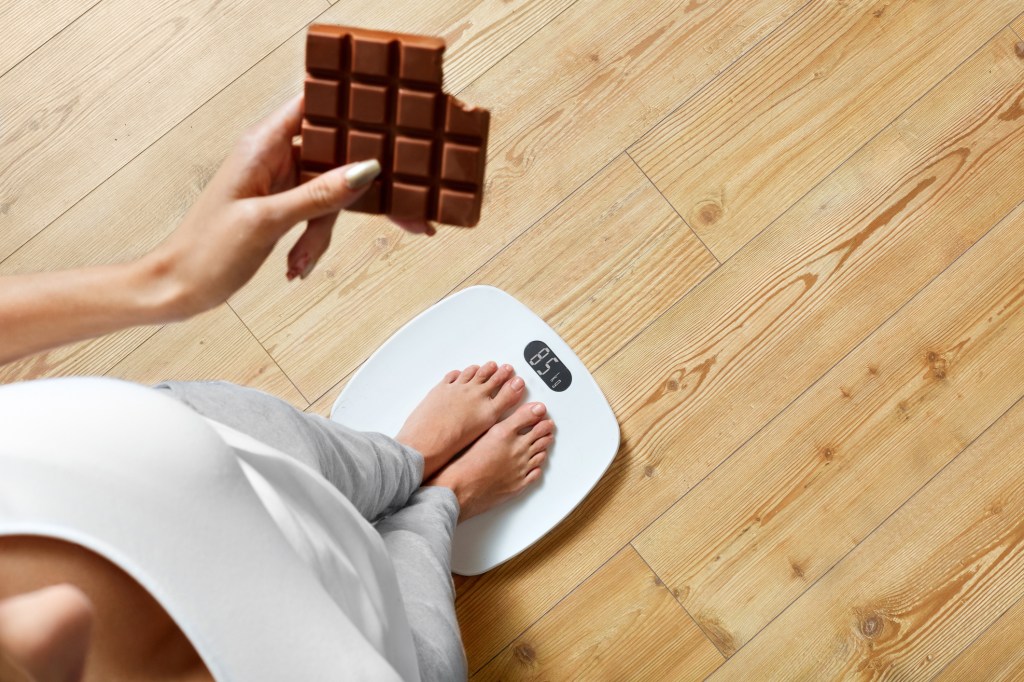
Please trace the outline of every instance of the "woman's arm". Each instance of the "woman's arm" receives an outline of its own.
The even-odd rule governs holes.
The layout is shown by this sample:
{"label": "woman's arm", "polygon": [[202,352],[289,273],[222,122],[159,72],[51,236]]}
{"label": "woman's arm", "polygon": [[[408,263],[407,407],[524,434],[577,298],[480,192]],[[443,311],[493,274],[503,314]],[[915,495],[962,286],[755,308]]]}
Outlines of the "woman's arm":
{"label": "woman's arm", "polygon": [[173,309],[170,290],[160,284],[157,268],[144,260],[129,263],[49,273],[9,276],[0,280],[0,364],[49,348],[104,334],[133,325],[159,323],[170,319],[169,311]]}
{"label": "woman's arm", "polygon": [[[133,262],[56,272],[0,277],[0,364],[52,347],[130,327],[183,319],[220,304],[253,276],[280,238],[300,222],[308,225],[288,255],[287,279],[306,276],[328,247],[337,213],[357,199],[381,170],[377,161],[360,162],[327,172],[297,187],[292,138],[300,132],[303,100],[299,96],[246,133],[175,231],[152,252]],[[409,231],[430,233],[432,228],[422,223],[399,224]]]}

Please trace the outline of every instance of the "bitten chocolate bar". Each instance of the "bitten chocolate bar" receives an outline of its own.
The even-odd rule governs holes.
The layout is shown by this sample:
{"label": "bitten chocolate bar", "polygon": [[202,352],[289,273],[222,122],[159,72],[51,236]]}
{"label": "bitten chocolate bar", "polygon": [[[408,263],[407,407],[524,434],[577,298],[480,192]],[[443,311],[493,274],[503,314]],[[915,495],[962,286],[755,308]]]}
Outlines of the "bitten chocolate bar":
{"label": "bitten chocolate bar", "polygon": [[473,226],[479,222],[490,115],[487,110],[470,108],[442,90],[442,60],[445,44],[441,39],[328,25],[309,26],[306,54],[305,110],[300,157],[302,182],[332,168],[361,160],[379,159],[383,172],[351,211],[386,214],[399,219],[425,219],[458,226]]}

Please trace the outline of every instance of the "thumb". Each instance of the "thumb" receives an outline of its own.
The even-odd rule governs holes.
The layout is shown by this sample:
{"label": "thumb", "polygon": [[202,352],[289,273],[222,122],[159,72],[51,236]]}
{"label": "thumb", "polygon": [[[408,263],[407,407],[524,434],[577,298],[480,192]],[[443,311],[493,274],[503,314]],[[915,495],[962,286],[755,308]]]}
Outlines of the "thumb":
{"label": "thumb", "polygon": [[326,172],[292,189],[265,197],[259,200],[269,207],[269,213],[280,220],[282,229],[288,230],[297,223],[340,211],[350,205],[363,194],[380,172],[381,166],[376,159],[349,164]]}

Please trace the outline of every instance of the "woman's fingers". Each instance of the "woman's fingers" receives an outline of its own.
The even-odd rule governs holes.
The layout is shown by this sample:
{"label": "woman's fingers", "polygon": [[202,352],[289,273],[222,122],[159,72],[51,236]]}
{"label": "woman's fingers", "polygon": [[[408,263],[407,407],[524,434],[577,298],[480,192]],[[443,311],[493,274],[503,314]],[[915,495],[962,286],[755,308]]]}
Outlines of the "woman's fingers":
{"label": "woman's fingers", "polygon": [[297,277],[304,278],[308,276],[330,244],[333,228],[338,212],[317,217],[310,220],[306,229],[289,252],[288,257],[288,264],[287,279],[291,280]]}
{"label": "woman's fingers", "polygon": [[299,94],[289,100],[256,125],[252,130],[260,135],[264,135],[273,140],[289,140],[294,136],[300,133],[304,107],[304,95]]}
{"label": "woman's fingers", "polygon": [[277,231],[278,238],[298,223],[336,213],[350,205],[363,194],[380,172],[380,164],[375,159],[351,164],[330,170],[309,181],[289,190],[257,199],[267,210],[272,225]]}

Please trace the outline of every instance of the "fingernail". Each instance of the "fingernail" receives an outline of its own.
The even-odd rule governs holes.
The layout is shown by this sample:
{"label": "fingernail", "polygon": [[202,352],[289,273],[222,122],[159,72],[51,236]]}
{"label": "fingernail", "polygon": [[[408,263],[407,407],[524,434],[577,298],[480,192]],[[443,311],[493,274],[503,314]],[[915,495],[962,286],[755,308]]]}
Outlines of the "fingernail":
{"label": "fingernail", "polygon": [[369,184],[378,176],[381,171],[380,163],[375,159],[363,161],[353,165],[344,173],[345,182],[349,189],[359,189]]}
{"label": "fingernail", "polygon": [[511,382],[512,388],[517,390],[523,387],[524,383],[523,379],[519,377],[515,377]]}
{"label": "fingernail", "polygon": [[541,404],[535,404],[531,409],[532,413],[539,416],[544,414],[545,410],[545,406]]}
{"label": "fingernail", "polygon": [[316,263],[313,261],[305,265],[300,276],[301,279],[305,279],[312,271]]}
{"label": "fingernail", "polygon": [[502,365],[502,369],[506,371],[510,371],[513,369],[511,365],[507,364]]}

